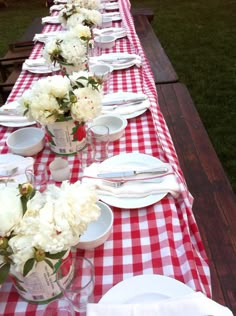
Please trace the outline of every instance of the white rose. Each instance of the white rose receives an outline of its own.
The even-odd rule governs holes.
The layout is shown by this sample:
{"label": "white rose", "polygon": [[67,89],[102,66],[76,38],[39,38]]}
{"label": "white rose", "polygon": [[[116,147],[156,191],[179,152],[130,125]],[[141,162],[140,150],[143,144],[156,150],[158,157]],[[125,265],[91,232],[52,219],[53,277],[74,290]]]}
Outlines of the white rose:
{"label": "white rose", "polygon": [[18,188],[12,187],[4,187],[6,188],[0,190],[1,211],[0,212],[0,236],[4,236],[9,235],[14,228],[19,222],[22,218],[23,214],[22,206],[19,195],[19,191]]}

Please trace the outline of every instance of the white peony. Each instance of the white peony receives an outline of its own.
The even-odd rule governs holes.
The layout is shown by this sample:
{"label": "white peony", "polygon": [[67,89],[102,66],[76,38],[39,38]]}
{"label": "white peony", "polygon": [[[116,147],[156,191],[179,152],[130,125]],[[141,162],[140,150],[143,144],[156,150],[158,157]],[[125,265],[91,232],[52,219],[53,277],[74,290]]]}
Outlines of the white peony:
{"label": "white peony", "polygon": [[23,213],[21,202],[19,196],[19,192],[18,188],[12,187],[5,187],[0,190],[1,211],[0,212],[0,237],[8,236],[19,222],[22,219]]}
{"label": "white peony", "polygon": [[100,114],[101,110],[101,96],[100,92],[89,87],[84,87],[86,88],[75,89],[74,92],[77,98],[77,102],[72,105],[71,111],[71,115],[73,119],[79,122],[85,122],[89,121],[93,119]]}

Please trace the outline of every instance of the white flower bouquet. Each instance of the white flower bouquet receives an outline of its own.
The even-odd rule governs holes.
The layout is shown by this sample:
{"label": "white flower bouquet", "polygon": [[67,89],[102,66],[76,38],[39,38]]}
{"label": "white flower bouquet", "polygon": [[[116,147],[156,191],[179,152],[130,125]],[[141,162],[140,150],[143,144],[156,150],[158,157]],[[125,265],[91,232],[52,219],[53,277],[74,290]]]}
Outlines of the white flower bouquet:
{"label": "white flower bouquet", "polygon": [[88,44],[91,39],[91,32],[89,33],[87,29],[77,27],[73,32],[65,32],[57,36],[46,43],[44,47],[42,52],[43,56],[49,64],[54,63],[52,64],[58,63],[61,65],[76,66],[78,70],[83,70],[86,68],[86,64],[88,60],[88,53],[87,55],[88,48]]}
{"label": "white flower bouquet", "polygon": [[98,26],[100,26],[102,22],[102,15],[98,10],[83,8],[80,7],[72,4],[73,5],[68,5],[63,9],[59,12],[59,20],[64,27],[69,29],[74,27],[79,24],[80,24],[91,27]]}
{"label": "white flower bouquet", "polygon": [[47,189],[42,193],[36,191],[29,183],[21,184],[17,187],[5,187],[0,192],[1,207],[0,218],[0,284],[3,284],[11,270],[18,272],[25,276],[36,268],[38,263],[44,261],[51,266],[50,259],[61,259],[70,248],[78,243],[81,235],[85,232],[89,223],[97,220],[100,214],[100,209],[97,204],[98,199],[96,191],[93,187],[78,182],[71,184],[68,182],[63,182],[61,186],[49,185]]}
{"label": "white flower bouquet", "polygon": [[21,97],[19,101],[20,103],[20,111],[31,120],[35,120],[43,125],[52,124],[56,122],[64,121],[66,119],[71,118],[81,124],[83,124],[91,120],[100,114],[102,98],[101,81],[85,70],[68,76],[64,76],[58,75],[46,77],[34,82],[30,89],[26,90]]}

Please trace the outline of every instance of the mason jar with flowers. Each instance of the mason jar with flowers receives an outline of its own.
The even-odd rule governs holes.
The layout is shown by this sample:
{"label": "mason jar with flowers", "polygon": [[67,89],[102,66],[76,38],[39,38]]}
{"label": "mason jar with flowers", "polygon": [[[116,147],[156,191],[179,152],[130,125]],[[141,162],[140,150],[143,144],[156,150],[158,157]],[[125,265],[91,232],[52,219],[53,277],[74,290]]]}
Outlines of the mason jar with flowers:
{"label": "mason jar with flowers", "polygon": [[[0,194],[1,205],[0,220],[0,284],[4,284],[8,277],[12,280],[17,291],[21,297],[28,301],[35,303],[47,303],[61,295],[61,291],[56,281],[56,272],[63,260],[71,255],[71,247],[75,246],[78,242],[90,223],[97,220],[100,215],[100,209],[97,203],[98,199],[97,193],[93,187],[77,182],[71,184],[68,182],[63,182],[61,186],[49,185],[43,193],[36,191],[30,183],[19,184],[19,186],[8,186],[1,189]],[[71,272],[70,266],[65,277],[65,284]]]}
{"label": "mason jar with flowers", "polygon": [[85,147],[86,143],[86,133],[85,126],[86,122],[90,121],[100,114],[101,110],[102,93],[101,86],[101,81],[87,71],[82,71],[69,76],[64,76],[56,75],[43,78],[34,83],[31,88],[25,91],[19,100],[20,104],[20,111],[29,118],[34,120],[45,127],[47,137],[50,148],[54,153],[62,155],[69,155],[74,154]]}

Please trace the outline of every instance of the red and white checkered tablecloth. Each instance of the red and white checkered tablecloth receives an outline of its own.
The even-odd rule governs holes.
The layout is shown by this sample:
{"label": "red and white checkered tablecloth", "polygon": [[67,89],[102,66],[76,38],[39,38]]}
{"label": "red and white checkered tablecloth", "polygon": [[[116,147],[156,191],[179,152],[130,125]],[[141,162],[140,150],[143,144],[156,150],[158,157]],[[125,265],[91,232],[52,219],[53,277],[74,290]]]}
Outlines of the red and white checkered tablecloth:
{"label": "red and white checkered tablecloth", "polygon": [[[132,17],[130,13],[130,4],[128,0],[120,0],[120,10],[122,21],[113,22],[114,26],[123,25],[127,30],[128,36],[116,41],[116,46],[108,52],[123,52],[138,53],[142,58],[142,67],[134,67],[113,72],[109,88],[112,93],[120,90],[134,92],[142,92],[148,95],[152,107],[140,116],[130,119],[124,135],[121,139],[111,143],[109,148],[111,155],[127,152],[138,152],[151,155],[171,164],[178,177],[181,193],[178,200],[169,195],[159,202],[145,208],[128,210],[112,207],[114,214],[114,224],[112,233],[106,243],[93,250],[77,250],[77,252],[91,259],[95,267],[95,281],[94,297],[96,303],[112,286],[125,279],[135,275],[155,273],[174,278],[186,284],[194,290],[201,291],[210,297],[211,293],[210,274],[208,262],[192,209],[193,198],[187,188],[168,129],[158,104],[158,99],[151,70],[135,30]],[[44,305],[29,304],[19,297],[10,280],[0,288],[0,315],[41,315]],[[43,76],[22,71],[20,76],[15,85],[8,101],[13,101],[36,80]],[[80,175],[80,166],[77,156],[68,156],[68,160],[72,171],[72,181],[76,181]],[[6,138],[15,129],[11,128],[0,127],[0,153],[7,153]],[[48,165],[55,157],[47,145],[37,156],[37,161]],[[42,44],[36,43],[31,56],[35,58],[41,55]],[[42,32],[58,30],[61,26],[46,24]]]}

